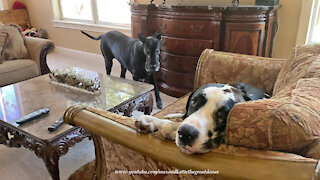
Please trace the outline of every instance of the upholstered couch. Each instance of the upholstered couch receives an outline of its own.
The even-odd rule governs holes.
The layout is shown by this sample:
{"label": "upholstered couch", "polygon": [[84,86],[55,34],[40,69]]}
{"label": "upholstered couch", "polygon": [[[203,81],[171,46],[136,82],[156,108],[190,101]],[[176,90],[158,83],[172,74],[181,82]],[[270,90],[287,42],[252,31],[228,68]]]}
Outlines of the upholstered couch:
{"label": "upholstered couch", "polygon": [[[98,179],[197,179],[286,179],[319,179],[320,137],[320,45],[296,47],[290,60],[275,59],[206,50],[202,54],[198,62],[194,89],[204,84],[216,82],[221,83],[244,82],[260,87],[272,96],[271,100],[267,99],[236,104],[232,109],[228,117],[226,131],[226,143],[209,153],[198,155],[188,155],[181,153],[174,143],[160,138],[157,134],[141,134],[135,128],[133,119],[109,112],[80,106],[71,107],[66,111],[64,119],[67,123],[84,128],[92,133],[95,145],[96,155],[96,160],[85,165],[71,175],[69,179],[90,179],[94,177]],[[205,170],[220,171],[217,175],[190,175],[185,174],[173,175],[132,175],[122,174],[117,170],[131,171],[140,170],[151,171],[176,169],[185,170]],[[184,112],[187,95],[154,115],[161,118],[170,113]]]}
{"label": "upholstered couch", "polygon": [[54,43],[52,41],[44,39],[30,37],[26,37],[26,44],[25,44],[29,54],[29,58],[25,59],[10,60],[4,61],[0,64],[0,87],[3,86],[14,83],[32,78],[50,72],[46,62],[46,57],[49,52],[53,51],[54,47]]}

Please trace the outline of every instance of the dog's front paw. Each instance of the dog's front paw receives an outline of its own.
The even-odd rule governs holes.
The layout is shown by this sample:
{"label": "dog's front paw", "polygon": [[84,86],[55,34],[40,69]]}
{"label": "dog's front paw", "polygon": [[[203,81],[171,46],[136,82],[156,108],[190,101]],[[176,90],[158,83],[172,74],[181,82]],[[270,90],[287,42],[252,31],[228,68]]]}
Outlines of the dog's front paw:
{"label": "dog's front paw", "polygon": [[142,116],[141,116],[135,121],[135,125],[139,131],[146,133],[152,133],[158,131],[158,126],[157,128],[155,121],[157,120],[153,117],[148,115],[144,115]]}

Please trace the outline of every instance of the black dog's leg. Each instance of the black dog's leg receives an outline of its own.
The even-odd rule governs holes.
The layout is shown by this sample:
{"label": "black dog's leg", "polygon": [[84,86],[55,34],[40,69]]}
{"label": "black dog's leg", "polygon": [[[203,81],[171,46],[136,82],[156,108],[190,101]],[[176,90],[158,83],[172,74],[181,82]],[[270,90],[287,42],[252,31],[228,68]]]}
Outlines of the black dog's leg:
{"label": "black dog's leg", "polygon": [[105,60],[106,73],[109,75],[110,75],[113,64],[113,57],[109,55],[106,54],[102,51],[103,56]]}
{"label": "black dog's leg", "polygon": [[109,75],[110,75],[113,64],[113,60],[114,56],[109,48],[101,45],[101,48],[100,46],[102,54],[105,60],[106,73]]}
{"label": "black dog's leg", "polygon": [[120,77],[125,79],[125,77],[127,69],[125,68],[121,65],[121,73]]}
{"label": "black dog's leg", "polygon": [[150,79],[153,85],[154,85],[154,89],[156,101],[157,107],[160,109],[162,109],[162,101],[159,94],[159,90],[156,82],[155,72],[154,71],[151,75],[151,79]]}
{"label": "black dog's leg", "polygon": [[110,75],[113,64],[113,63],[112,59],[105,58],[105,62],[106,70],[107,74]]}

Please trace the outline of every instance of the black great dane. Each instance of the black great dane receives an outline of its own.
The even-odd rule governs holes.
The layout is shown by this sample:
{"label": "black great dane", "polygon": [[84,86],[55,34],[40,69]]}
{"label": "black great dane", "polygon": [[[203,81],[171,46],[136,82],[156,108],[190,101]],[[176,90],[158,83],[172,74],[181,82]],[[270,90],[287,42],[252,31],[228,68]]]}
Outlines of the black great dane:
{"label": "black great dane", "polygon": [[106,70],[107,74],[110,75],[114,57],[120,62],[121,66],[121,76],[119,77],[125,78],[125,74],[128,69],[131,72],[134,80],[137,81],[144,81],[154,85],[154,88],[157,106],[160,110],[162,107],[162,102],[159,93],[158,87],[156,83],[155,72],[160,69],[160,64],[159,60],[161,41],[161,33],[155,33],[154,36],[149,36],[145,37],[141,32],[138,36],[138,39],[131,38],[118,31],[111,31],[97,37],[94,37],[82,31],[81,32],[92,39],[97,40],[101,40],[100,48],[105,60]]}

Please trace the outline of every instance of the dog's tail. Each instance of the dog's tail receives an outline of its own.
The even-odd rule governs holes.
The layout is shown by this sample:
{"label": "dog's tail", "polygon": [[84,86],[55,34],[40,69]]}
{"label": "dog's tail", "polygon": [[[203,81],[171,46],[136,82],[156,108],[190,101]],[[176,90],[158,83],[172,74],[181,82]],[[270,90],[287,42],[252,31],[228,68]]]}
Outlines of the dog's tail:
{"label": "dog's tail", "polygon": [[81,32],[90,38],[96,40],[100,40],[103,36],[104,35],[97,36],[99,37],[94,37],[83,31],[81,31]]}

